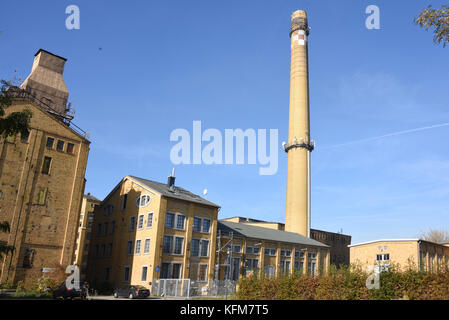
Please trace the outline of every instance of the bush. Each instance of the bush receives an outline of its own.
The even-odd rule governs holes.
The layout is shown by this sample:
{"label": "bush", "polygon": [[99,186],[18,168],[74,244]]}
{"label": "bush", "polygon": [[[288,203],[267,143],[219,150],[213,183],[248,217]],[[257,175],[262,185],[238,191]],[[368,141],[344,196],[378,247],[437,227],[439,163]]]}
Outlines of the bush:
{"label": "bush", "polygon": [[388,272],[380,273],[380,289],[367,289],[366,284],[368,276],[360,267],[352,265],[338,269],[331,267],[328,273],[314,277],[297,273],[276,278],[256,277],[242,278],[239,283],[239,289],[236,293],[236,299],[249,300],[261,300],[265,299],[284,300],[300,299],[305,300],[311,299],[322,300],[399,300],[408,299],[415,300],[419,299],[432,300],[449,300],[449,266],[440,266],[439,271],[433,273],[418,271],[414,268],[409,268],[405,271],[399,271],[398,266],[392,265]]}

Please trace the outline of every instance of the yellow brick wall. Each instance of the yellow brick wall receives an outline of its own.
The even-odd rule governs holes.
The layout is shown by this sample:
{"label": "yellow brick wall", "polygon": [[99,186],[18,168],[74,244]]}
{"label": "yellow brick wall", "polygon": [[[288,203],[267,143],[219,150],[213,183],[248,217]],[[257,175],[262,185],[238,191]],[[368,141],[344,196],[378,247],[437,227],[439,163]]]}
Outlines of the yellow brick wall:
{"label": "yellow brick wall", "polygon": [[[33,277],[42,275],[41,268],[59,265],[67,266],[72,263],[77,227],[84,188],[84,179],[89,149],[89,142],[62,123],[51,116],[46,112],[25,100],[15,99],[10,107],[6,109],[6,114],[27,109],[31,109],[33,115],[30,122],[31,131],[27,142],[22,142],[19,133],[15,138],[14,143],[0,141],[0,209],[0,220],[10,221],[11,229],[11,234],[0,234],[0,240],[6,241],[16,249],[14,255],[7,257],[0,266],[1,271],[0,282],[16,282],[20,280],[31,281]],[[34,250],[33,268],[23,268],[23,262],[26,249]],[[49,174],[42,174],[43,161],[45,156],[52,158]],[[38,196],[40,188],[47,188],[45,205],[38,204]],[[47,137],[53,137],[55,140],[53,150],[46,147]],[[74,154],[66,153],[67,143],[75,144]],[[58,140],[64,141],[64,148],[62,152],[56,150],[56,144]]]}

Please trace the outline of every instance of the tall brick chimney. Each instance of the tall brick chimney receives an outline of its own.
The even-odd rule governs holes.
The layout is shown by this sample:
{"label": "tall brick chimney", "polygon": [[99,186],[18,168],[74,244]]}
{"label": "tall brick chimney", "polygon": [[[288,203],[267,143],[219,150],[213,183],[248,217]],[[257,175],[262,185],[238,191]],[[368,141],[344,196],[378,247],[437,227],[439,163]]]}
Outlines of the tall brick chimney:
{"label": "tall brick chimney", "polygon": [[69,93],[64,80],[63,77],[64,66],[67,59],[56,55],[42,49],[40,49],[35,55],[35,57],[31,72],[20,87],[33,95],[59,114],[64,115],[67,113],[67,102]]}

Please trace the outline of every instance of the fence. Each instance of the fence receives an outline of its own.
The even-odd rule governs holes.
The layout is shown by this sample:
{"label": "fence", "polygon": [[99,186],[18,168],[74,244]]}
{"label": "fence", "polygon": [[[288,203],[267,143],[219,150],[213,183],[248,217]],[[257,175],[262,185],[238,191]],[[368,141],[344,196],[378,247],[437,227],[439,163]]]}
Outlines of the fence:
{"label": "fence", "polygon": [[225,280],[198,281],[193,281],[189,279],[160,279],[153,281],[152,292],[158,296],[170,298],[182,298],[187,299],[193,297],[203,296],[218,297],[226,297],[235,293],[236,289],[237,281]]}

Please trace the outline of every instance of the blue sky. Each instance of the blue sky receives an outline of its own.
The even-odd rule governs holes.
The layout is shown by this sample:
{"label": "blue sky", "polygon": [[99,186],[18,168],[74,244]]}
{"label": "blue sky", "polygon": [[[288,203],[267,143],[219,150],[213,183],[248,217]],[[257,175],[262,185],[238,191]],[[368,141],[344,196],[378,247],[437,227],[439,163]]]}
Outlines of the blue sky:
{"label": "blue sky", "polygon": [[[127,174],[165,182],[173,166],[170,161],[170,132],[178,127],[192,131],[192,121],[201,119],[203,129],[215,128],[223,132],[228,128],[279,129],[279,145],[287,139],[289,98],[290,45],[288,33],[291,13],[298,9],[307,10],[312,29],[309,39],[311,134],[318,144],[312,155],[312,227],[335,232],[340,230],[353,236],[353,243],[383,238],[415,237],[430,228],[449,228],[449,125],[371,140],[364,139],[449,122],[448,57],[449,49],[432,42],[433,35],[413,24],[413,17],[430,3],[438,7],[443,1],[391,1],[379,0],[323,1],[81,1],[0,1],[1,78],[12,79],[15,70],[23,80],[30,72],[35,51],[42,48],[68,58],[64,75],[70,94],[69,99],[76,111],[74,123],[90,132],[92,141],[86,177],[86,191],[102,199]],[[287,156],[279,150],[279,168],[276,175],[259,176],[259,165],[176,165],[177,184],[199,194],[207,187],[207,198],[221,206],[220,217],[243,216],[273,221],[284,221]],[[80,6],[81,30],[67,30],[65,8],[72,4]],[[380,30],[367,30],[365,8],[372,3],[380,8]]]}

